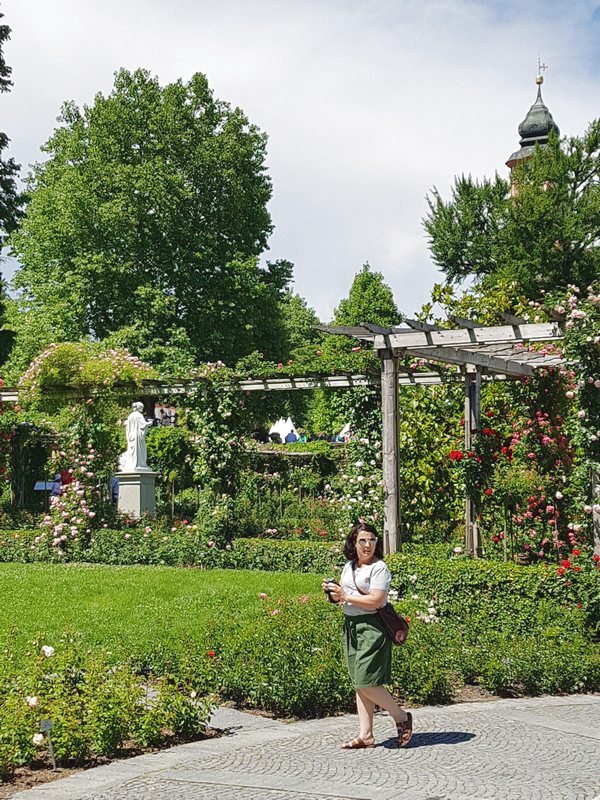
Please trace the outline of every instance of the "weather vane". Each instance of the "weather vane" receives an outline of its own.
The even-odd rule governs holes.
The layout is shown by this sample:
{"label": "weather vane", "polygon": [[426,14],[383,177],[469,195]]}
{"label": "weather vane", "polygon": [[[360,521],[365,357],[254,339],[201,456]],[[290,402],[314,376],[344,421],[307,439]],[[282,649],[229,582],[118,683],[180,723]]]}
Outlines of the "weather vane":
{"label": "weather vane", "polygon": [[536,79],[536,83],[540,84],[543,83],[543,78],[542,71],[548,70],[548,65],[544,63],[538,54],[538,73]]}

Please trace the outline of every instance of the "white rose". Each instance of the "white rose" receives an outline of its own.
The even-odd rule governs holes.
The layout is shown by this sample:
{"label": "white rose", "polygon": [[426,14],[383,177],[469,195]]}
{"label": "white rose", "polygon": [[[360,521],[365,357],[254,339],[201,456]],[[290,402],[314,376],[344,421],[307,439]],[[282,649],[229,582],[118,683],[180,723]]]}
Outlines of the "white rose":
{"label": "white rose", "polygon": [[31,708],[35,708],[38,704],[38,698],[35,696],[27,696],[26,699],[27,705]]}
{"label": "white rose", "polygon": [[32,740],[33,744],[37,747],[42,746],[44,743],[44,738],[43,734],[39,733],[37,733],[33,735]]}
{"label": "white rose", "polygon": [[45,645],[41,647],[41,652],[44,656],[49,658],[55,655],[55,650],[52,646],[46,645]]}

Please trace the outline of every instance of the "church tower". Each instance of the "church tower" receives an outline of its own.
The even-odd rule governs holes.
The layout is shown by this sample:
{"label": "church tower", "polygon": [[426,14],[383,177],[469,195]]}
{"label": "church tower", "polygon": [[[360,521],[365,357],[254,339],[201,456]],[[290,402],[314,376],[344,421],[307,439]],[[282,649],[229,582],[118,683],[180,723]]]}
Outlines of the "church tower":
{"label": "church tower", "polygon": [[518,131],[520,135],[520,149],[512,154],[505,164],[512,170],[520,162],[534,154],[536,144],[543,146],[547,144],[550,132],[554,131],[559,136],[560,132],[549,110],[542,100],[541,87],[544,79],[540,72],[546,65],[539,64],[539,73],[536,78],[538,89],[536,100],[519,126]]}

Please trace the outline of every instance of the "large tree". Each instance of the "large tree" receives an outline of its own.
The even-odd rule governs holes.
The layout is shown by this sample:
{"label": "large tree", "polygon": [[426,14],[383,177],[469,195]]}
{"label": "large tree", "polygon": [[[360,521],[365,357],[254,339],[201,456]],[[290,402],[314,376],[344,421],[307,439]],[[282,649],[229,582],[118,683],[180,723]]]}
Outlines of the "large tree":
{"label": "large tree", "polygon": [[345,326],[358,325],[363,322],[371,323],[385,326],[393,326],[399,324],[402,320],[402,315],[396,305],[392,291],[384,281],[382,273],[372,271],[369,264],[365,263],[354,279],[347,298],[344,298],[334,312],[334,324]]}
{"label": "large tree", "polygon": [[[4,159],[1,155],[8,145],[9,139],[5,132],[0,132],[0,247],[3,243],[6,234],[14,228],[18,219],[21,200],[15,180],[20,168],[12,158]],[[6,64],[3,50],[4,44],[10,37],[10,27],[4,24],[0,24],[0,93],[9,92],[12,85],[10,78],[13,69]],[[0,20],[4,16],[0,11]]]}
{"label": "large tree", "polygon": [[316,341],[320,336],[317,327],[320,321],[314,309],[308,305],[307,301],[298,294],[288,290],[285,296],[282,307],[283,321],[287,351],[281,353],[282,357],[287,356],[292,351]]}
{"label": "large tree", "polygon": [[583,288],[600,275],[600,120],[595,120],[583,136],[561,140],[553,133],[544,147],[537,146],[532,157],[523,161],[513,172],[510,182],[499,177],[481,182],[463,176],[455,181],[450,201],[444,201],[437,188],[429,198],[429,213],[424,221],[433,258],[450,282],[456,283],[474,275],[488,288],[500,282],[515,281],[519,292],[529,298],[537,298],[543,292],[572,283]]}
{"label": "large tree", "polygon": [[271,195],[271,184],[265,168],[266,136],[250,123],[241,110],[215,99],[203,74],[162,87],[147,71],[118,71],[113,89],[107,97],[98,93],[92,105],[81,108],[70,102],[63,106],[60,124],[43,149],[49,158],[35,166],[29,180],[29,199],[24,220],[9,242],[22,265],[13,282],[22,293],[21,308],[34,316],[59,308],[61,338],[118,337],[125,343],[137,340],[165,351],[177,346],[195,360],[220,359],[231,361],[257,348],[269,352],[282,326],[279,304],[290,278],[291,266],[285,262],[259,267],[257,256],[264,250],[272,225],[266,205]]}
{"label": "large tree", "polygon": [[[2,158],[3,151],[8,147],[9,139],[6,133],[0,131],[0,248],[2,247],[6,236],[15,226],[18,219],[22,199],[17,189],[16,178],[19,171],[19,166],[12,158],[6,159]],[[10,78],[13,69],[6,64],[4,53],[4,44],[10,37],[10,28],[4,24],[0,24],[0,94],[9,91],[12,85]],[[0,330],[0,364],[4,362],[7,353],[12,343],[12,332],[4,330]],[[4,291],[0,286],[0,328],[2,327],[4,320]],[[0,11],[0,20],[4,16]]]}
{"label": "large tree", "polygon": [[[341,300],[334,312],[333,325],[340,326],[355,326],[365,322],[383,326],[393,326],[402,322],[402,315],[395,302],[392,289],[385,283],[383,273],[372,270],[366,262],[355,276],[347,296]],[[360,397],[367,395],[371,397],[372,389],[359,390],[321,390],[311,393],[309,425],[314,432],[325,431],[330,434],[338,432],[342,426],[354,418],[356,410],[361,408]],[[320,350],[323,362],[337,365],[350,364],[348,357],[354,358],[353,350],[360,346],[357,340],[348,337],[325,334],[322,339]],[[377,360],[374,356],[371,368],[379,370]],[[365,350],[372,351],[371,345],[365,345]],[[364,362],[360,366],[361,372],[365,367]]]}

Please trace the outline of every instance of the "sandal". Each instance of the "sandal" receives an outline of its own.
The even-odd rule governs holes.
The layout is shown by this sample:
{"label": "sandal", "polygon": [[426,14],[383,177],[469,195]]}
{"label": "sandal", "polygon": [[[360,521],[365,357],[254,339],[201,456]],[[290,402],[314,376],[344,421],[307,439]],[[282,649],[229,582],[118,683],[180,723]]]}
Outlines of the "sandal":
{"label": "sandal", "polygon": [[341,749],[365,749],[374,747],[374,740],[368,741],[363,740],[359,737],[356,737],[348,741],[342,743]]}
{"label": "sandal", "polygon": [[407,712],[407,719],[403,722],[397,722],[398,744],[399,748],[405,748],[411,740],[413,733],[413,720],[411,712]]}

